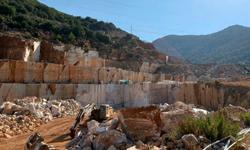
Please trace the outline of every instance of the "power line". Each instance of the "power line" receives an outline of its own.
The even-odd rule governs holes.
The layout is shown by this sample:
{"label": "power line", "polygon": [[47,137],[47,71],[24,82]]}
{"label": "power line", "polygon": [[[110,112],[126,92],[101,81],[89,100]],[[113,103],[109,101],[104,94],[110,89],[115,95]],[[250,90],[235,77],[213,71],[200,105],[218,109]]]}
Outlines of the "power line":
{"label": "power line", "polygon": [[[173,12],[175,13],[171,12],[167,11],[169,12],[164,11],[166,12],[159,10],[155,10],[153,11],[164,13],[168,13],[169,16],[170,14],[173,15],[179,16],[192,19],[194,20],[195,19],[206,21],[208,19],[204,18],[200,18],[202,17],[192,15],[192,16],[180,14]],[[108,0],[97,0],[100,1],[106,2],[108,3],[112,3],[118,5],[126,6],[127,7],[138,8],[149,11],[152,9],[150,8],[142,7],[134,5],[127,5],[129,4],[120,3]],[[220,23],[227,23],[223,21],[223,22]]]}
{"label": "power line", "polygon": [[125,4],[117,2],[106,0],[99,0],[97,1],[101,1],[115,4],[129,7],[140,8],[145,9],[143,7],[132,5]]}
{"label": "power line", "polygon": [[[150,8],[147,8],[138,6],[125,4],[112,1],[108,0],[99,0],[97,1],[101,1],[109,3],[112,3],[118,5],[127,6],[125,7],[139,8],[145,10],[150,10]],[[169,14],[180,16],[191,18],[193,19],[196,18],[200,20],[206,20],[203,18],[201,18],[197,16],[193,17],[194,16],[189,16],[176,13],[170,12],[166,12]],[[159,10],[158,10],[154,10],[158,12],[167,13]]]}
{"label": "power line", "polygon": [[[122,22],[116,21],[107,21],[110,22],[114,22],[122,24],[126,24],[132,26],[130,25],[135,26],[147,28],[158,29],[164,30],[173,31],[179,32],[191,34],[188,32],[184,31],[180,31],[171,29],[161,28],[157,27],[149,26],[134,24],[130,24]],[[75,7],[88,9],[94,11],[107,13],[119,16],[123,16],[131,18],[132,17],[120,14],[113,13],[105,11],[96,10],[96,9],[87,8],[79,6],[75,6],[62,3],[59,3],[59,4],[69,6],[67,7],[71,6],[69,7]],[[49,0],[44,0],[47,1],[48,1],[52,3],[56,3],[58,4],[58,2],[54,2]],[[103,1],[107,1],[105,0],[100,0]],[[150,32],[153,33],[157,33],[155,32]],[[141,32],[140,30],[137,31]]]}
{"label": "power line", "polygon": [[[178,30],[163,28],[155,27],[151,26],[147,26],[135,24],[130,24],[116,21],[107,21],[110,22],[115,22],[116,23],[129,25],[141,27],[148,28],[158,29],[171,31],[180,32],[184,33],[191,34],[190,32]],[[135,30],[137,29],[133,29],[133,31],[137,31]],[[139,31],[140,33],[141,30],[136,30]]]}
{"label": "power line", "polygon": [[97,10],[97,9],[88,8],[80,6],[76,6],[63,3],[55,2],[49,0],[45,0],[43,1],[47,1],[51,3],[54,3],[63,5],[77,8],[81,8],[85,9],[99,12],[106,13],[119,16],[129,17],[131,16],[128,16],[121,14],[114,13],[106,11]]}

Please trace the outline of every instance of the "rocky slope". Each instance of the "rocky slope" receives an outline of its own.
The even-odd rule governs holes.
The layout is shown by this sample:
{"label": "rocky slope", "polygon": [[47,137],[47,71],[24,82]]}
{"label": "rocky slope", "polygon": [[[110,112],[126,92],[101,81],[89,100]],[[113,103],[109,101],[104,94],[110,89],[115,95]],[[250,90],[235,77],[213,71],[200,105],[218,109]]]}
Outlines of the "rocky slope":
{"label": "rocky slope", "polygon": [[163,37],[153,41],[153,43],[157,49],[162,52],[171,56],[181,57],[187,60],[189,60],[195,63],[209,63],[213,62],[222,63],[232,63],[243,62],[250,65],[250,61],[249,59],[250,53],[249,48],[250,50],[250,28],[238,25],[234,25],[227,28],[221,31],[207,35],[189,35],[183,36],[171,35]]}
{"label": "rocky slope", "polygon": [[9,0],[7,1],[0,1],[0,32],[10,35],[15,35],[29,39],[34,38],[45,41],[48,41],[59,44],[73,44],[77,46],[83,46],[85,50],[97,50],[103,58],[122,60],[126,59],[136,61],[140,60],[155,61],[159,60],[158,55],[166,55],[156,50],[153,44],[142,42],[139,38],[124,31],[116,27],[113,23],[100,21],[89,17],[84,18],[76,17],[60,12],[41,3],[36,0],[28,0],[24,1],[14,0]]}
{"label": "rocky slope", "polygon": [[167,64],[163,66],[157,68],[156,72],[154,73],[173,74],[183,74],[195,76],[198,78],[197,81],[209,81],[214,80],[233,81],[237,81],[243,78],[250,76],[250,69],[245,63],[229,64],[203,64],[197,65],[199,64],[186,63],[188,64]]}

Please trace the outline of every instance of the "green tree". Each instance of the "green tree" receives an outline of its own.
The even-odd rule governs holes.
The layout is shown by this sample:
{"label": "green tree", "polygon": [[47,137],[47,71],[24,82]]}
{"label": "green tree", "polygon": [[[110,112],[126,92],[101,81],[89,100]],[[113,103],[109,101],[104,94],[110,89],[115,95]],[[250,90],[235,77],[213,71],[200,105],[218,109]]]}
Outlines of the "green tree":
{"label": "green tree", "polygon": [[86,33],[85,32],[84,28],[81,26],[77,26],[73,28],[73,33],[75,36],[84,37]]}
{"label": "green tree", "polygon": [[15,16],[16,10],[15,8],[9,5],[4,4],[6,5],[1,5],[0,8],[0,13],[3,14],[13,16]]}
{"label": "green tree", "polygon": [[103,34],[103,33],[98,31],[96,34],[96,38],[100,41],[107,44],[110,43],[110,37],[108,37],[108,36]]}
{"label": "green tree", "polygon": [[73,42],[75,38],[75,36],[71,31],[70,34],[68,36],[68,40],[71,42]]}
{"label": "green tree", "polygon": [[61,37],[58,33],[57,38],[59,41],[62,41],[62,35]]}

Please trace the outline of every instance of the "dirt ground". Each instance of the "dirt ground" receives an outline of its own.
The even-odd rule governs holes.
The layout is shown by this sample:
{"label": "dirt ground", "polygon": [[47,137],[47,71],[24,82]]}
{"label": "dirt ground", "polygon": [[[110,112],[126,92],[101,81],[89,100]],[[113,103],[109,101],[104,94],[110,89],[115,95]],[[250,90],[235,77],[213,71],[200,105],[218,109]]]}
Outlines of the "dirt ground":
{"label": "dirt ground", "polygon": [[[0,150],[20,150],[24,149],[25,144],[29,138],[33,133],[38,132],[44,137],[46,143],[50,145],[54,145],[56,149],[64,149],[66,143],[71,140],[70,135],[69,137],[70,129],[73,126],[76,116],[70,116],[72,117],[58,118],[53,121],[43,125],[37,128],[32,132],[26,133],[22,135],[15,136],[9,139],[4,139],[0,140]],[[87,128],[81,128],[81,130],[85,130]]]}

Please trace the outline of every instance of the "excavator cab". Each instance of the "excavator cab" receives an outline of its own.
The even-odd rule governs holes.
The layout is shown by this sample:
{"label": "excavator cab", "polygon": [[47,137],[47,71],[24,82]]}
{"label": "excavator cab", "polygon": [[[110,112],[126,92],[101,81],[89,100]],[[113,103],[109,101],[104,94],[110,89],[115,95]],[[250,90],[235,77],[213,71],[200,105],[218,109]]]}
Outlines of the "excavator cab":
{"label": "excavator cab", "polygon": [[100,106],[100,110],[99,119],[106,119],[110,117],[110,106],[107,104],[103,104]]}
{"label": "excavator cab", "polygon": [[83,119],[85,115],[86,115],[90,113],[92,114],[89,117],[89,119],[94,119],[98,121],[101,121],[110,119],[111,115],[114,113],[114,109],[107,104],[103,104],[98,108],[94,103],[90,103],[81,109],[80,110],[76,118],[75,122],[73,126],[70,130],[71,131],[70,136],[73,138],[75,138],[77,134],[78,133],[76,128]]}

